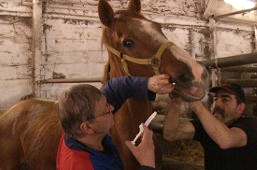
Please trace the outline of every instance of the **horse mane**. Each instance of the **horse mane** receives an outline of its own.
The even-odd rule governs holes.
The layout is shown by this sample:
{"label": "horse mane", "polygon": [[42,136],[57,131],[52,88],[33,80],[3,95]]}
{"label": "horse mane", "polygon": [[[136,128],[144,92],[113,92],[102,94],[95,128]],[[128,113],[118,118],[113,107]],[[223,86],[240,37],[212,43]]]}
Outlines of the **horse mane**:
{"label": "horse mane", "polygon": [[24,96],[21,97],[19,101],[21,101],[34,98],[36,97],[35,93],[31,93],[29,94],[28,94]]}

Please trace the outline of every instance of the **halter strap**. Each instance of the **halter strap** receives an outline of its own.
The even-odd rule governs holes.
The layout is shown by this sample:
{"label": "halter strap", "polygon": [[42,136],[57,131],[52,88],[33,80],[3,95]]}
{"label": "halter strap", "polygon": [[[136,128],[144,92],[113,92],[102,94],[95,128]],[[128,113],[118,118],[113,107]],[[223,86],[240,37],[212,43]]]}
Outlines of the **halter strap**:
{"label": "halter strap", "polygon": [[130,56],[123,54],[112,47],[107,45],[106,46],[107,49],[113,54],[121,60],[121,63],[126,74],[130,75],[128,68],[127,61],[138,64],[143,65],[151,65],[155,74],[159,74],[159,69],[161,57],[164,51],[174,43],[171,42],[167,42],[162,44],[156,53],[156,54],[149,58],[143,59]]}

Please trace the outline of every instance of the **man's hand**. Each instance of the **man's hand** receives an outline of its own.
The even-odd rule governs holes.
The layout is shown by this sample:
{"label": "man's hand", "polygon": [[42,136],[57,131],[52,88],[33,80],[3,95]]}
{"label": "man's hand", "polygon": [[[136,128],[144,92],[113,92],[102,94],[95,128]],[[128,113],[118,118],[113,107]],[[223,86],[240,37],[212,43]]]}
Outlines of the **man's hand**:
{"label": "man's hand", "polygon": [[201,101],[197,101],[195,102],[191,102],[190,105],[192,110],[196,113],[203,111],[201,110],[206,110],[206,108],[205,107]]}
{"label": "man's hand", "polygon": [[161,74],[159,75],[155,75],[151,77],[149,77],[148,82],[148,89],[153,92],[161,94],[165,94],[170,93],[173,91],[174,87],[169,81],[169,76],[166,74]]}
{"label": "man's hand", "polygon": [[153,134],[154,133],[150,130],[143,124],[143,134],[141,143],[137,146],[136,146],[130,141],[125,141],[125,143],[134,156],[140,164],[140,165],[145,166],[151,167],[155,168],[155,154],[154,150],[155,150],[152,136]]}

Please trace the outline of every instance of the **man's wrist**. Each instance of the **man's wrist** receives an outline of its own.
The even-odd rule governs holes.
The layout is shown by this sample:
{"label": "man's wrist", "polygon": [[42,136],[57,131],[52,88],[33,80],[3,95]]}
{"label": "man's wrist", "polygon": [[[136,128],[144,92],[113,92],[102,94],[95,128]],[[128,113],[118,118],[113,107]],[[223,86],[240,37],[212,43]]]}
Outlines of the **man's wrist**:
{"label": "man's wrist", "polygon": [[197,114],[200,112],[202,112],[204,110],[204,106],[200,101],[199,103],[195,103],[191,105],[192,110]]}

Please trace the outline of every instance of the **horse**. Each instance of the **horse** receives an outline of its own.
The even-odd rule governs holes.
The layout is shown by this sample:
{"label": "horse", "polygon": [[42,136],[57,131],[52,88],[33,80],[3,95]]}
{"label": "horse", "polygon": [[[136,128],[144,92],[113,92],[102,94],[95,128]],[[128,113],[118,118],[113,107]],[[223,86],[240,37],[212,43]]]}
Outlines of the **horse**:
{"label": "horse", "polygon": [[[98,9],[99,17],[103,27],[102,43],[106,46],[109,57],[105,77],[112,78],[125,75],[146,76],[163,73],[168,74],[172,83],[176,83],[176,87],[170,96],[178,96],[186,101],[200,100],[205,94],[207,77],[206,68],[197,62],[185,51],[172,42],[167,39],[161,30],[161,25],[146,18],[140,13],[141,9],[141,4],[140,0],[130,0],[126,10],[120,10],[115,12],[106,0],[99,0]],[[63,132],[58,117],[56,106],[57,102],[38,99],[30,99],[19,102],[0,115],[0,161],[1,159],[0,169],[9,170],[18,169],[21,163],[27,164],[31,169],[42,170],[52,170],[56,169],[55,164],[59,141]],[[147,101],[141,102],[129,99],[114,116],[115,124],[111,132],[114,142],[117,146],[124,164],[124,169],[133,170],[138,166],[135,160],[131,156],[128,150],[124,144],[125,140],[132,139],[138,131],[138,127],[140,123],[144,122],[153,110],[151,103]]]}
{"label": "horse", "polygon": [[[111,78],[124,75],[147,76],[151,76],[155,74],[164,73],[170,75],[170,82],[176,83],[175,89],[171,96],[180,96],[183,100],[188,101],[200,100],[204,96],[206,87],[207,75],[206,68],[194,60],[192,58],[188,53],[167,39],[161,30],[161,25],[146,18],[140,13],[141,9],[141,4],[140,0],[129,0],[128,10],[121,10],[114,12],[111,6],[104,0],[100,0],[98,8],[100,20],[104,26],[102,42],[106,47],[108,51],[110,68],[107,75]],[[132,139],[138,131],[138,127],[140,123],[144,122],[151,113],[153,108],[150,102],[140,102],[129,99],[115,115],[115,124],[112,130],[112,135],[119,150],[122,156],[125,169],[131,170],[136,169],[137,165],[133,161],[132,156],[123,142],[128,139]]]}

